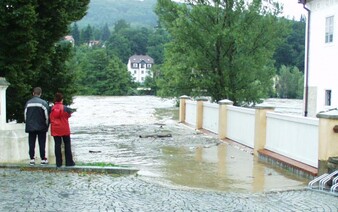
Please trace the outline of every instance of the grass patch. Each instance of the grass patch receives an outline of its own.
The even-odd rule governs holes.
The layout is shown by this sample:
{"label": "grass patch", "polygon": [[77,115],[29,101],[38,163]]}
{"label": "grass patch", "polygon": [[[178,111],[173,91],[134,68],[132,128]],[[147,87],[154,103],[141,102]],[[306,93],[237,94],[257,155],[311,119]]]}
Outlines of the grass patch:
{"label": "grass patch", "polygon": [[102,167],[128,167],[126,166],[113,164],[111,163],[99,162],[96,162],[92,163],[76,163],[76,166],[87,166]]}

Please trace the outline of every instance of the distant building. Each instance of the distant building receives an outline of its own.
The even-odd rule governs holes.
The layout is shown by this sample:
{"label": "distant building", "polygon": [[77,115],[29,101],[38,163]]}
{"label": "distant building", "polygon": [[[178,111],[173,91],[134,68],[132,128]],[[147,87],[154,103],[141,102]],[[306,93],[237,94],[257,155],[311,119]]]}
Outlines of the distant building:
{"label": "distant building", "polygon": [[64,37],[64,40],[68,41],[73,44],[72,45],[74,48],[75,44],[75,39],[72,37],[74,36],[68,35]]}
{"label": "distant building", "polygon": [[318,112],[327,110],[338,107],[338,58],[337,60],[338,52],[338,0],[298,0],[298,3],[302,3],[308,12],[307,17],[307,34],[306,38],[307,42],[306,54],[305,71],[304,114],[310,117],[314,117]]}
{"label": "distant building", "polygon": [[95,40],[91,40],[88,42],[88,46],[91,47],[95,46],[99,46],[100,42],[101,41]]}
{"label": "distant building", "polygon": [[134,55],[129,58],[127,67],[129,72],[130,72],[135,82],[143,83],[144,82],[146,77],[148,76],[152,77],[152,75],[150,71],[154,63],[154,62],[153,58],[152,58],[147,55]]}

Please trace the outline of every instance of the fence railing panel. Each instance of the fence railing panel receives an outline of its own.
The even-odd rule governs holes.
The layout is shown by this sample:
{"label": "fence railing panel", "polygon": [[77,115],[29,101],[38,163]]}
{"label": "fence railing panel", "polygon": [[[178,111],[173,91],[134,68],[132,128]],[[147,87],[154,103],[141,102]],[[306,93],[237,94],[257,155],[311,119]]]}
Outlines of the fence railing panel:
{"label": "fence railing panel", "polygon": [[218,133],[219,117],[219,105],[215,103],[204,102],[203,105],[203,129],[205,129],[215,133]]}
{"label": "fence railing panel", "polygon": [[318,168],[318,127],[319,123],[318,119],[314,118],[309,118],[297,116],[294,116],[269,112],[267,115],[267,125],[266,144],[265,148],[269,150],[317,168]]}
{"label": "fence railing panel", "polygon": [[196,102],[191,100],[187,100],[186,103],[186,114],[185,118],[186,118],[185,122],[191,125],[195,126],[196,124],[196,115],[197,117],[196,110],[197,104]]}
{"label": "fence railing panel", "polygon": [[244,108],[233,106],[228,106],[228,110],[227,131],[227,137],[230,139],[252,148],[254,148],[254,141],[255,119],[255,110],[253,109]]}

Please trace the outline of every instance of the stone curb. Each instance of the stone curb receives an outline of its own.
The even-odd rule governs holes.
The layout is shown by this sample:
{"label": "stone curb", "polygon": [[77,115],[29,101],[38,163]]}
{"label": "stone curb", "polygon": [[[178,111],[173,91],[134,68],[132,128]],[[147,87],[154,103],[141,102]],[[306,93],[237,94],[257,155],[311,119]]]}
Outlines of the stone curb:
{"label": "stone curb", "polygon": [[67,166],[57,167],[54,165],[40,165],[40,164],[32,166],[28,165],[20,164],[0,164],[0,168],[5,168],[20,169],[30,171],[38,170],[45,171],[57,171],[80,172],[100,173],[107,174],[128,175],[136,174],[139,170],[137,169],[125,167],[114,167],[86,166]]}

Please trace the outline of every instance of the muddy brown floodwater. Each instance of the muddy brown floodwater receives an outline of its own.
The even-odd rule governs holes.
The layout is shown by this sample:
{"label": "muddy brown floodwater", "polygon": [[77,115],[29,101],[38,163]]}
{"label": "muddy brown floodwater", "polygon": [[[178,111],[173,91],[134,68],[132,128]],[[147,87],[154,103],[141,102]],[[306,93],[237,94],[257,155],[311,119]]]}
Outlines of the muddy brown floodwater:
{"label": "muddy brown floodwater", "polygon": [[[72,135],[72,142],[75,159],[79,163],[109,163],[134,167],[139,169],[138,176],[145,180],[182,188],[186,187],[199,189],[250,193],[255,192],[274,191],[305,188],[308,181],[290,174],[280,169],[258,161],[251,153],[251,149],[246,149],[234,144],[230,144],[220,141],[213,135],[205,134],[178,123],[178,108],[174,106],[176,102],[172,100],[149,96],[102,97],[92,96],[75,97],[73,107],[77,109],[70,120]],[[155,135],[171,135],[169,136],[159,137]]]}

